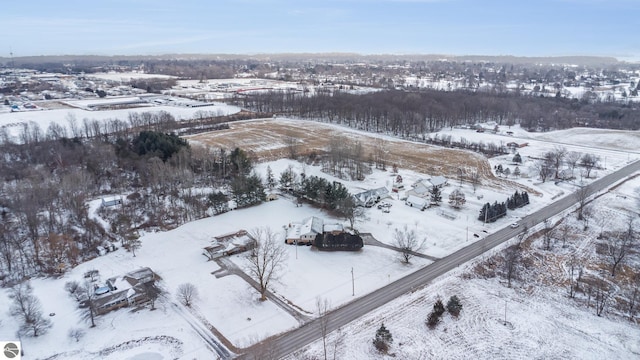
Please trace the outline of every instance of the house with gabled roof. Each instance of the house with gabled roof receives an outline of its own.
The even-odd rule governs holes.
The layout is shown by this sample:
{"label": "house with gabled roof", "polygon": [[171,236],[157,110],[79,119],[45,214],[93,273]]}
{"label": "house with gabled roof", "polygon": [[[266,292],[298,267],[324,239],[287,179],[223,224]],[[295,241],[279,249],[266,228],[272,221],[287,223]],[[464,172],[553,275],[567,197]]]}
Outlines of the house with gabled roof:
{"label": "house with gabled roof", "polygon": [[385,198],[390,197],[389,190],[385,187],[379,187],[381,188],[372,189],[361,192],[354,195],[353,196],[354,201],[356,206],[372,207],[376,203]]}
{"label": "house with gabled roof", "polygon": [[301,223],[290,223],[286,229],[286,233],[285,242],[288,244],[298,244],[311,245],[318,234],[330,233],[336,235],[344,232],[344,228],[342,224],[336,223],[325,223],[323,219],[313,216],[303,220]]}
{"label": "house with gabled roof", "polygon": [[241,230],[217,236],[214,237],[211,245],[204,248],[203,253],[210,261],[223,256],[229,256],[243,252],[251,249],[256,246],[256,241],[246,230],[242,229]]}
{"label": "house with gabled roof", "polygon": [[113,310],[142,303],[149,300],[146,289],[147,285],[155,283],[157,276],[149,267],[144,267],[126,274],[121,277],[115,277],[108,279],[105,286],[100,287],[96,287],[95,292],[96,297],[93,301],[93,305],[97,314],[103,314]]}

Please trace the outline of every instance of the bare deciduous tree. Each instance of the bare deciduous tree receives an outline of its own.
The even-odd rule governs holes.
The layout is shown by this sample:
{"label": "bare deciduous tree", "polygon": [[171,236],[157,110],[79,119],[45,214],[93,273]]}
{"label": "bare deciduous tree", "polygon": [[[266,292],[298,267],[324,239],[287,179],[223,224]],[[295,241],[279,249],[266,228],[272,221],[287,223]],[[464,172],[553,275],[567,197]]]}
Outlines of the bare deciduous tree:
{"label": "bare deciduous tree", "polygon": [[252,278],[258,282],[261,301],[265,301],[267,292],[272,282],[277,279],[286,261],[287,254],[281,242],[277,240],[277,235],[268,227],[254,229],[251,233],[256,242],[250,251],[247,257],[249,264],[247,271]]}
{"label": "bare deciduous tree", "polygon": [[552,165],[555,171],[555,173],[554,177],[557,178],[559,177],[559,170],[562,165],[565,158],[567,154],[567,149],[561,146],[556,146],[552,154]]}
{"label": "bare deciduous tree", "polygon": [[199,297],[199,293],[195,285],[188,283],[184,283],[179,285],[177,291],[176,296],[178,300],[185,306],[190,307],[194,301],[196,301]]}
{"label": "bare deciduous tree", "polygon": [[598,166],[599,162],[599,157],[593,154],[585,154],[581,157],[580,161],[580,165],[585,169],[585,178],[589,178],[592,170]]}
{"label": "bare deciduous tree", "polygon": [[83,318],[91,322],[91,327],[95,327],[96,307],[95,301],[96,299],[95,288],[93,284],[89,281],[85,281],[84,285],[80,289],[82,301],[81,306],[84,310],[82,314]]}
{"label": "bare deciduous tree", "polygon": [[576,198],[578,206],[578,212],[577,219],[579,220],[583,220],[584,215],[584,211],[587,200],[589,196],[589,191],[587,186],[580,186],[576,192],[575,193]]}
{"label": "bare deciduous tree", "polygon": [[21,283],[14,286],[10,291],[9,296],[13,301],[9,309],[10,314],[20,319],[21,323],[18,332],[21,335],[30,335],[34,337],[44,334],[52,326],[51,321],[43,316],[41,303],[33,294],[33,290],[29,283]]}
{"label": "bare deciduous tree", "polygon": [[634,218],[630,215],[627,222],[627,229],[622,232],[611,234],[605,238],[605,243],[606,253],[610,259],[611,263],[611,276],[615,276],[616,269],[623,261],[634,244],[636,236],[636,232],[634,228]]}
{"label": "bare deciduous tree", "polygon": [[417,234],[414,229],[408,229],[406,224],[402,230],[396,228],[393,235],[394,239],[394,245],[401,250],[400,251],[401,261],[406,264],[410,263],[410,259],[418,252],[423,248],[425,243],[426,239],[419,239]]}
{"label": "bare deciduous tree", "polygon": [[286,147],[288,151],[288,155],[290,159],[297,159],[298,155],[299,140],[298,139],[293,133],[289,133],[287,134],[286,134],[284,139],[285,141]]}
{"label": "bare deciduous tree", "polygon": [[84,329],[78,328],[70,328],[68,332],[68,337],[78,342],[83,338],[86,333]]}
{"label": "bare deciduous tree", "polygon": [[543,246],[545,250],[550,250],[551,248],[551,241],[554,235],[554,228],[552,225],[551,220],[547,218],[543,221],[544,226],[542,231],[543,241]]}
{"label": "bare deciduous tree", "polygon": [[328,299],[321,299],[319,296],[316,300],[316,306],[318,313],[319,324],[323,343],[324,360],[327,360],[327,344],[328,324],[328,320],[329,320],[327,315],[329,311],[330,307],[330,303]]}
{"label": "bare deciduous tree", "polygon": [[475,193],[477,188],[480,183],[480,174],[478,170],[472,170],[469,174],[469,178],[471,182],[473,189],[474,193]]}
{"label": "bare deciduous tree", "polygon": [[511,287],[511,282],[516,273],[517,265],[519,261],[520,255],[520,244],[519,242],[505,249],[504,256],[504,272],[508,282],[508,287]]}
{"label": "bare deciduous tree", "polygon": [[79,282],[74,280],[75,281],[69,281],[65,283],[65,290],[77,301],[81,300],[81,299],[83,295],[83,291]]}
{"label": "bare deciduous tree", "polygon": [[575,293],[579,288],[579,282],[581,279],[583,268],[580,261],[574,256],[572,256],[568,264],[569,268],[569,297],[571,298],[575,297]]}
{"label": "bare deciduous tree", "polygon": [[387,153],[386,144],[385,140],[380,138],[376,138],[374,145],[373,158],[375,165],[376,169],[386,170],[386,161]]}
{"label": "bare deciduous tree", "polygon": [[573,151],[568,151],[565,157],[565,163],[571,168],[571,172],[572,176],[573,176],[575,168],[577,165],[582,155],[581,153]]}
{"label": "bare deciduous tree", "polygon": [[562,247],[565,248],[567,239],[571,231],[571,227],[567,223],[563,223],[559,228],[559,237],[561,238],[562,242]]}
{"label": "bare deciduous tree", "polygon": [[612,287],[605,281],[601,279],[597,279],[595,286],[594,300],[595,300],[596,316],[602,316],[607,305],[612,291]]}

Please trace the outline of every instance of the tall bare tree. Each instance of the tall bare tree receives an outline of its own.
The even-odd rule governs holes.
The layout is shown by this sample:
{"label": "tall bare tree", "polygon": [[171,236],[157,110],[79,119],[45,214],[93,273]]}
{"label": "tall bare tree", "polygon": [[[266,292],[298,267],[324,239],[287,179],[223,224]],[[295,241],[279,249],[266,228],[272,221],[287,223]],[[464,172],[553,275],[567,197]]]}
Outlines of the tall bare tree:
{"label": "tall bare tree", "polygon": [[480,174],[478,170],[476,169],[474,170],[472,170],[469,174],[469,178],[471,182],[473,189],[474,193],[475,193],[477,188],[480,183]]}
{"label": "tall bare tree", "polygon": [[573,176],[575,168],[577,165],[582,155],[581,153],[573,151],[568,151],[565,157],[565,162],[567,166],[571,168],[571,172],[572,176]]}
{"label": "tall bare tree", "polygon": [[330,307],[330,303],[328,299],[321,299],[319,296],[316,300],[316,306],[318,313],[319,324],[323,343],[324,360],[327,360],[327,346],[328,324],[328,314]]}
{"label": "tall bare tree", "polygon": [[400,251],[401,261],[406,264],[410,263],[411,258],[413,258],[417,252],[419,252],[424,246],[426,239],[419,239],[417,233],[414,229],[409,229],[406,224],[402,230],[396,228],[393,235],[394,241],[394,245],[401,250]]}
{"label": "tall bare tree", "polygon": [[582,156],[579,163],[584,169],[585,171],[585,178],[589,178],[592,170],[598,166],[599,162],[599,157],[593,154],[591,154],[587,153]]}
{"label": "tall bare tree", "polygon": [[636,231],[634,228],[634,217],[630,215],[627,221],[627,228],[625,231],[611,234],[605,237],[605,241],[606,255],[610,258],[611,268],[611,276],[615,276],[616,269],[623,261],[633,247],[636,237]]}
{"label": "tall bare tree", "polygon": [[576,192],[575,193],[576,198],[578,206],[578,210],[577,217],[578,220],[583,220],[584,216],[584,211],[589,195],[589,191],[587,186],[580,186]]}
{"label": "tall bare tree", "polygon": [[278,235],[267,227],[253,229],[251,235],[256,243],[249,252],[247,256],[249,263],[247,270],[250,276],[258,282],[261,302],[267,299],[266,294],[272,282],[278,278],[285,264],[287,258],[287,254],[283,246],[281,241],[278,241]]}
{"label": "tall bare tree", "polygon": [[552,224],[550,219],[546,218],[543,223],[544,225],[542,232],[543,238],[543,246],[545,250],[550,250],[551,248],[551,241],[554,235],[554,228]]}
{"label": "tall bare tree", "polygon": [[21,323],[18,332],[21,335],[29,335],[36,337],[46,333],[48,329],[52,326],[51,321],[43,316],[41,303],[33,294],[33,290],[29,283],[21,283],[14,286],[9,292],[9,296],[13,301],[9,308],[10,314],[20,319]]}
{"label": "tall bare tree", "polygon": [[553,151],[552,153],[551,162],[553,167],[555,171],[554,177],[557,178],[559,177],[559,172],[560,168],[562,165],[567,154],[567,149],[564,147],[560,146],[556,146]]}
{"label": "tall bare tree", "polygon": [[197,287],[191,283],[184,283],[179,285],[177,290],[176,297],[184,306],[190,307],[194,301],[196,301],[199,297],[199,293]]}

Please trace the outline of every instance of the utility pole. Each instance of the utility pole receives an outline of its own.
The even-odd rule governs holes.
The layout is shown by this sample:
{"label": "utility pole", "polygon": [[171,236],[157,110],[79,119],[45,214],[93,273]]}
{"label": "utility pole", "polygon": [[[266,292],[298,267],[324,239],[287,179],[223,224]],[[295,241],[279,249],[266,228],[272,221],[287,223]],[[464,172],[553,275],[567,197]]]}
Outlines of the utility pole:
{"label": "utility pole", "polygon": [[354,276],[353,267],[351,268],[352,282],[352,296],[355,296],[355,289]]}
{"label": "utility pole", "polygon": [[507,322],[506,318],[507,314],[507,301],[505,298],[505,311],[504,324],[506,327]]}

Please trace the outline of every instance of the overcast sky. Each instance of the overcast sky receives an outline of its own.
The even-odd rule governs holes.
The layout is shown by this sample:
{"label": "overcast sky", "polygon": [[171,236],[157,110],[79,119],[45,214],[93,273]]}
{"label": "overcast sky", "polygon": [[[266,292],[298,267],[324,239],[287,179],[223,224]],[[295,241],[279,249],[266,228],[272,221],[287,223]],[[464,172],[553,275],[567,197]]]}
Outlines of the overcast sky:
{"label": "overcast sky", "polygon": [[2,2],[0,9],[0,22],[3,34],[0,38],[0,56],[61,55],[119,55],[183,53],[222,53],[245,54],[295,52],[351,52],[363,54],[383,54],[512,55],[525,56],[598,55],[640,61],[640,0],[314,0],[140,0],[60,1],[12,0]]}

